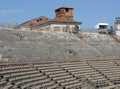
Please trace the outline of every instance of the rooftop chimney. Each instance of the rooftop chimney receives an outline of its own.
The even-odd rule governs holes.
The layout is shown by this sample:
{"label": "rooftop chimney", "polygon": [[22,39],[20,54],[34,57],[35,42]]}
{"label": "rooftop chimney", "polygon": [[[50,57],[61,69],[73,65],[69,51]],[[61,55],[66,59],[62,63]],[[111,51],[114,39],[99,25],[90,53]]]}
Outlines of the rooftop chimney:
{"label": "rooftop chimney", "polygon": [[65,17],[69,20],[73,21],[73,8],[63,7],[61,7],[55,10],[56,15],[56,19],[58,17]]}

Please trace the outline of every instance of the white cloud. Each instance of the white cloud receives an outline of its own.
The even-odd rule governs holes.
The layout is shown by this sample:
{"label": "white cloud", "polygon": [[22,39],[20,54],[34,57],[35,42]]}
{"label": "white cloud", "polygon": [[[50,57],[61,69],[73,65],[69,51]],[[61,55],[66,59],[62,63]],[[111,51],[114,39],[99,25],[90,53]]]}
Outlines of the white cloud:
{"label": "white cloud", "polygon": [[0,16],[5,16],[9,14],[23,13],[22,12],[24,11],[22,10],[0,10]]}

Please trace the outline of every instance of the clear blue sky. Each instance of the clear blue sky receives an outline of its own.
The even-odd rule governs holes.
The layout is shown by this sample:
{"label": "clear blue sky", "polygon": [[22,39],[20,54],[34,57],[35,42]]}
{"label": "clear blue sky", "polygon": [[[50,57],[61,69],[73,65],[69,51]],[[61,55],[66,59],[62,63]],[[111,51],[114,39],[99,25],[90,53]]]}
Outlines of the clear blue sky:
{"label": "clear blue sky", "polygon": [[17,23],[19,24],[28,20],[41,16],[46,16],[50,18],[54,18],[55,16],[54,10],[58,8],[63,6],[70,7],[74,8],[74,18],[76,21],[80,21],[83,22],[82,27],[83,28],[94,28],[95,25],[100,22],[105,22],[109,24],[110,26],[113,25],[115,18],[116,17],[120,17],[120,0],[0,0],[0,22]]}

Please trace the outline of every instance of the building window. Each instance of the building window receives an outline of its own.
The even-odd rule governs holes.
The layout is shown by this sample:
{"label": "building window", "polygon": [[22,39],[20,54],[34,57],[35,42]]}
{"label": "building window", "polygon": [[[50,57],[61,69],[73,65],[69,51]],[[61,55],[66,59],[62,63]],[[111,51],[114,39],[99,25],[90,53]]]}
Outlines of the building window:
{"label": "building window", "polygon": [[100,25],[99,27],[100,29],[104,29],[108,27],[105,25]]}
{"label": "building window", "polygon": [[41,21],[43,19],[40,18],[39,20]]}
{"label": "building window", "polygon": [[66,27],[62,27],[62,32],[66,32]]}
{"label": "building window", "polygon": [[56,27],[58,26],[54,27],[54,31],[56,32],[60,32],[60,27]]}
{"label": "building window", "polygon": [[37,22],[39,22],[38,18],[36,21]]}
{"label": "building window", "polygon": [[35,21],[38,22],[42,20],[42,18],[38,19]]}
{"label": "building window", "polygon": [[66,8],[66,12],[68,12],[70,10]]}

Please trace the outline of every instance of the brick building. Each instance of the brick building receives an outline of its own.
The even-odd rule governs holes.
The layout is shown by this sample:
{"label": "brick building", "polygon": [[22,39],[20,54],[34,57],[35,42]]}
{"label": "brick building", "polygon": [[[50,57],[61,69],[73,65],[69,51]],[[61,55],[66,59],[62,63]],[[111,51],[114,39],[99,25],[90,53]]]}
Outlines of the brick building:
{"label": "brick building", "polygon": [[73,13],[73,8],[65,7],[61,7],[57,9],[56,8],[55,13],[56,14],[55,18],[51,19],[44,16],[39,17],[25,22],[18,26],[16,27],[20,28],[24,28],[35,29],[43,31],[49,31],[54,32],[52,31],[59,32],[66,32],[70,31],[71,32],[76,32],[79,28],[80,30],[80,25],[83,23],[76,21],[74,21],[73,16],[74,18]]}

